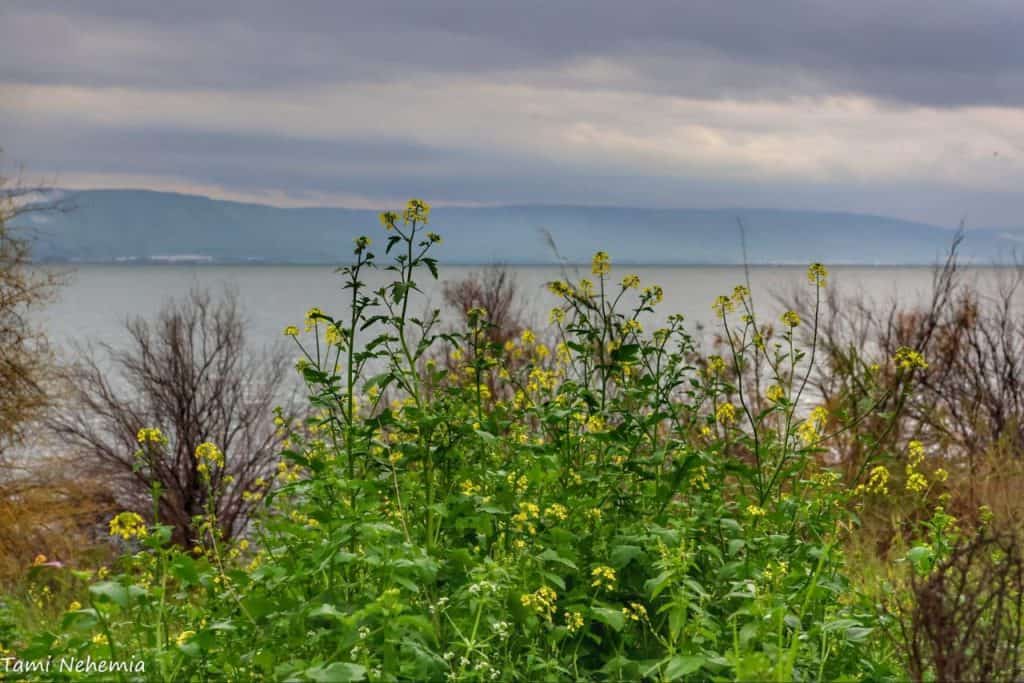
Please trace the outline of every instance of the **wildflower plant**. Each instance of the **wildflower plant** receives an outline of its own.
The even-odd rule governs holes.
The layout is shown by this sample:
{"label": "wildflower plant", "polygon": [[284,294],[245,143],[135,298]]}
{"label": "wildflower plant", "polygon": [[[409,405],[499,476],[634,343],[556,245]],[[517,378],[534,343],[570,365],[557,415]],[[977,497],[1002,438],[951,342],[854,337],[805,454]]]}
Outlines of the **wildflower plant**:
{"label": "wildflower plant", "polygon": [[[420,281],[439,276],[428,204],[412,199],[403,211],[381,214],[383,257],[379,262],[369,237],[356,238],[350,263],[340,270],[346,299],[341,318],[326,308],[309,310],[304,325],[284,328],[302,359],[299,369],[311,406],[307,420],[277,424],[287,437],[276,479],[248,492],[262,510],[246,538],[225,544],[211,522],[189,550],[173,546],[161,528],[159,499],[174,492],[154,489],[153,521],[142,534],[138,519],[124,517],[112,530],[142,542],[143,549],[122,559],[115,576],[92,586],[93,605],[66,615],[61,637],[33,641],[33,654],[138,652],[163,681],[212,678],[328,681],[461,680],[817,680],[898,678],[892,656],[863,645],[878,636],[878,612],[849,580],[841,541],[855,522],[852,490],[860,483],[876,492],[889,482],[871,469],[847,481],[820,457],[831,435],[860,418],[806,405],[818,320],[787,314],[778,339],[757,319],[750,290],[742,285],[713,303],[725,345],[717,358],[701,356],[680,315],[655,324],[664,291],[636,275],[614,278],[609,254],[595,253],[587,279],[550,282],[551,330],[495,343],[485,309],[467,311],[465,330],[440,331],[438,310],[422,311]],[[214,444],[202,444],[195,456],[214,498],[226,457]],[[816,263],[807,274],[819,300],[828,272]],[[389,273],[391,282],[372,291],[366,283],[369,271]],[[159,438],[139,432],[141,449],[162,447]],[[924,361],[904,354],[896,363],[918,367]],[[812,334],[806,351],[797,334]]]}

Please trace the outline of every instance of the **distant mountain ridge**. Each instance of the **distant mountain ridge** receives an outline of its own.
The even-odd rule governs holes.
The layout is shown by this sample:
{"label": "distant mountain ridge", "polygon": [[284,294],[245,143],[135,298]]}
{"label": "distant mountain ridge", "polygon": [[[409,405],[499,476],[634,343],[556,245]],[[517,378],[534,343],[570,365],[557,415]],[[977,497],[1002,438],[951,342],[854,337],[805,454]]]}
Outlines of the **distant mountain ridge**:
{"label": "distant mountain ridge", "polygon": [[[734,264],[743,262],[738,219],[745,225],[748,261],[754,264],[786,264],[819,261],[833,264],[922,265],[934,263],[947,250],[954,232],[937,226],[866,214],[766,209],[663,209],[545,205],[521,205],[472,208],[436,207],[431,213],[431,227],[445,238],[438,256],[447,263],[475,264],[499,261],[514,264],[550,264],[563,260],[586,263],[595,250],[606,249],[619,264]],[[33,213],[18,218],[35,232],[35,259],[42,261],[75,262],[243,262],[304,264],[345,262],[351,254],[353,237],[365,234],[382,241],[377,211],[339,208],[285,208],[212,199],[201,196],[139,190],[87,190],[67,193],[73,209],[67,212]],[[1024,230],[969,230],[961,252],[966,260],[983,263],[1004,262],[1014,250],[1024,250]],[[554,253],[545,234],[550,234],[559,254]]]}

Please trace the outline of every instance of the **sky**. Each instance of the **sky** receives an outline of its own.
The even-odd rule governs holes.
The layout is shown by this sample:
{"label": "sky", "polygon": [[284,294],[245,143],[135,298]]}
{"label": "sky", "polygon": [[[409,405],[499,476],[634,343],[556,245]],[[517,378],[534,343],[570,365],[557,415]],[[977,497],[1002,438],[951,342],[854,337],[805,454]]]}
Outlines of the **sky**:
{"label": "sky", "polygon": [[48,0],[4,0],[0,7],[0,165],[46,182],[73,188],[150,188],[286,206],[388,207],[416,195],[438,204],[473,205],[538,203],[670,207],[767,207],[867,212],[952,226],[1024,227],[1024,5],[1020,0],[841,0],[651,0],[469,0],[374,0],[369,2],[218,0],[52,2]]}

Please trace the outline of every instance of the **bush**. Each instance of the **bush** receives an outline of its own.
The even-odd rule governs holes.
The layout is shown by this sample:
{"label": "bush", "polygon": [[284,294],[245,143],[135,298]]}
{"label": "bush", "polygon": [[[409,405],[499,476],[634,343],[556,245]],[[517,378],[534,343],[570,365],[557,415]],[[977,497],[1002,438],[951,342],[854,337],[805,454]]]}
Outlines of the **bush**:
{"label": "bush", "polygon": [[[106,477],[121,504],[136,512],[151,515],[150,496],[154,484],[160,486],[157,514],[162,522],[171,525],[175,542],[189,548],[199,533],[194,518],[203,512],[210,501],[194,451],[202,443],[215,440],[231,461],[212,475],[218,526],[227,539],[245,530],[255,500],[245,493],[270,477],[284,436],[273,422],[290,422],[296,415],[286,383],[289,365],[282,348],[255,351],[247,344],[245,321],[233,291],[216,298],[209,291],[193,290],[182,300],[169,302],[150,320],[140,317],[125,322],[129,342],[123,347],[102,346],[85,351],[65,372],[62,401],[48,416],[48,426],[65,454],[72,457],[77,471]],[[162,431],[147,428],[158,424]]]}

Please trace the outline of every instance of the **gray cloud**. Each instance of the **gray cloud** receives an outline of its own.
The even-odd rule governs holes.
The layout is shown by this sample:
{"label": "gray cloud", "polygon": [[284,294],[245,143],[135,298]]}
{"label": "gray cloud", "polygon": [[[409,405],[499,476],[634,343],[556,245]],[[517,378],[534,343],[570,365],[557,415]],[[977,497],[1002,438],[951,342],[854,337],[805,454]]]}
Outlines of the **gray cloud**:
{"label": "gray cloud", "polygon": [[147,87],[253,88],[279,82],[352,82],[405,73],[482,73],[550,68],[588,59],[610,59],[632,68],[631,83],[594,81],[591,85],[644,88],[690,97],[854,93],[931,106],[1022,103],[1024,95],[1024,6],[1014,0],[975,0],[971,2],[900,2],[868,0],[852,3],[805,0],[693,1],[689,2],[597,0],[498,2],[405,1],[280,3],[267,0],[232,2],[125,3],[102,0],[85,3],[13,0],[0,32],[0,80]]}
{"label": "gray cloud", "polygon": [[1021,224],[1024,201],[1014,190],[1024,178],[1024,12],[1019,0],[822,2],[818,0],[651,0],[473,1],[427,0],[283,3],[275,0],[154,2],[6,0],[0,14],[0,137],[8,158],[83,186],[94,184],[194,189],[224,196],[330,203],[352,199],[374,203],[414,194],[451,202],[619,203],[664,206],[768,206],[869,211],[951,224],[965,216],[979,223]]}

